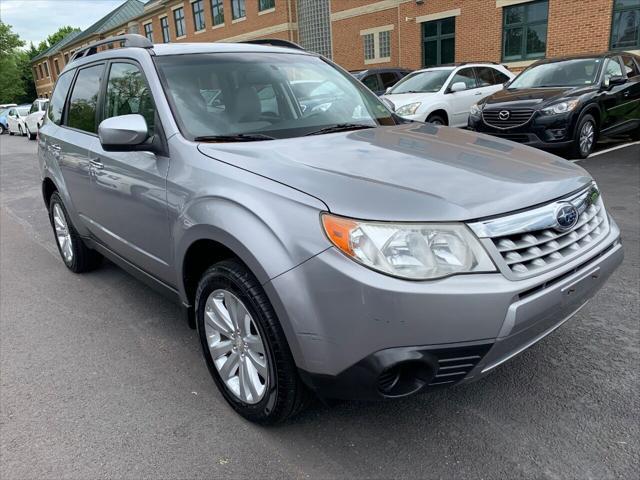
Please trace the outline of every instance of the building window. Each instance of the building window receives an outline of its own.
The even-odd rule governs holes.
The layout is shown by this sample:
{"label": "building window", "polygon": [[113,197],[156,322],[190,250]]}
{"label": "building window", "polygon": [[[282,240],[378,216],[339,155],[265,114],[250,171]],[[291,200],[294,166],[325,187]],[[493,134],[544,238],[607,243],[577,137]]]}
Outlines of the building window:
{"label": "building window", "polygon": [[298,36],[300,45],[307,50],[317,53],[331,59],[332,53],[332,43],[331,32],[330,9],[329,0],[298,0],[297,4],[298,20]]}
{"label": "building window", "polygon": [[548,15],[548,0],[543,0],[530,3],[505,7],[503,11],[503,60],[508,61],[533,59],[544,57],[546,52]]}
{"label": "building window", "polygon": [[364,56],[365,60],[371,60],[375,58],[374,35],[375,34],[367,34],[363,36],[363,40]]}
{"label": "building window", "polygon": [[69,60],[69,54],[67,53],[65,53],[64,56],[65,65],[68,64]]}
{"label": "building window", "polygon": [[185,26],[184,9],[181,7],[173,10],[176,33],[177,38],[183,37],[185,34]]}
{"label": "building window", "polygon": [[54,64],[56,75],[58,75],[60,74],[60,70],[59,66],[58,59],[54,59]]}
{"label": "building window", "polygon": [[640,47],[640,0],[615,0],[612,24],[611,37],[611,49],[629,49]]}
{"label": "building window", "polygon": [[49,77],[50,75],[49,73],[48,62],[45,62],[44,64],[44,68],[46,77]]}
{"label": "building window", "polygon": [[160,19],[160,23],[162,34],[163,42],[165,43],[169,43],[170,41],[170,33],[169,26],[168,17],[165,16]]}
{"label": "building window", "polygon": [[39,75],[38,70],[35,66],[33,69],[34,74],[34,78],[37,80],[41,79],[40,78]]}
{"label": "building window", "polygon": [[271,9],[275,8],[275,0],[259,0],[259,6],[258,4],[259,11],[262,11]]}
{"label": "building window", "polygon": [[423,43],[423,65],[426,67],[436,66],[455,62],[455,17],[450,17],[439,20],[422,23]]}
{"label": "building window", "polygon": [[374,29],[370,29],[362,31],[360,33],[363,39],[363,46],[365,63],[380,63],[390,61],[391,53],[391,30],[393,26],[387,26]]}
{"label": "building window", "polygon": [[213,21],[213,25],[220,25],[224,24],[224,11],[223,0],[211,0],[212,17]]}
{"label": "building window", "polygon": [[232,19],[238,19],[243,18],[246,16],[245,5],[245,0],[232,0]]}
{"label": "building window", "polygon": [[144,33],[146,38],[152,42],[153,42],[153,26],[151,22],[150,23],[144,24]]}
{"label": "building window", "polygon": [[204,12],[203,4],[203,0],[197,0],[192,2],[192,6],[194,23],[195,31],[200,31],[206,28]]}

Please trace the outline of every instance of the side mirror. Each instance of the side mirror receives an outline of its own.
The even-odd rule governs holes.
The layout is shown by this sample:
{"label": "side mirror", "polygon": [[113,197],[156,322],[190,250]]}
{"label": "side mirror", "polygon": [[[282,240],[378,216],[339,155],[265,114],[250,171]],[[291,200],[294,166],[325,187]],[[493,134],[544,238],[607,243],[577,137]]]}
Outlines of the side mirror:
{"label": "side mirror", "polygon": [[467,90],[466,84],[463,82],[456,82],[450,87],[450,91],[453,93],[462,91]]}
{"label": "side mirror", "polygon": [[389,87],[385,90],[385,94],[389,94],[391,92],[392,88],[393,87]]}
{"label": "side mirror", "polygon": [[627,82],[627,78],[623,76],[616,75],[614,76],[605,76],[605,78],[603,82],[603,88],[608,89],[618,85],[622,85],[626,83]]}
{"label": "side mirror", "polygon": [[98,128],[98,135],[104,151],[139,151],[152,150],[153,148],[151,144],[147,142],[149,135],[147,123],[143,116],[138,114],[125,115],[108,118],[101,122]]}

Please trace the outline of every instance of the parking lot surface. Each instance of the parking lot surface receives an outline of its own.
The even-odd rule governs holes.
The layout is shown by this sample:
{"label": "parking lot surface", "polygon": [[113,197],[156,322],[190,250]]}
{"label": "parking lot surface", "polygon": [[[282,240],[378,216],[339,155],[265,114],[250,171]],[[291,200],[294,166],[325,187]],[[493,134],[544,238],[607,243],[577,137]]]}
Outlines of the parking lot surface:
{"label": "parking lot surface", "polygon": [[329,408],[319,402],[285,425],[267,428],[252,425],[233,413],[218,392],[204,364],[195,332],[182,321],[177,307],[108,262],[97,272],[79,276],[69,273],[58,256],[40,193],[35,141],[3,135],[0,142],[0,478],[477,478],[622,479],[637,478],[640,454],[639,341],[639,226],[640,145],[630,146],[580,162],[598,181],[607,207],[622,229],[626,257],[623,265],[587,307],[555,333],[476,383],[432,392],[399,401],[376,403],[340,403]]}

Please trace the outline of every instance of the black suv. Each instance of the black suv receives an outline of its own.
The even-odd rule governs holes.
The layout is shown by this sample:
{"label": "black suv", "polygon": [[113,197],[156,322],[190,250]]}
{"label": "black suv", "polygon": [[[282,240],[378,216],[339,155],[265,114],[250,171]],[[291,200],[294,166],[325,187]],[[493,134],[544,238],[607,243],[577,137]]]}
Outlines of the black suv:
{"label": "black suv", "polygon": [[604,54],[558,58],[538,61],[525,70],[502,90],[482,100],[471,108],[468,128],[532,146],[547,149],[561,148],[569,150],[570,155],[575,158],[586,158],[592,151],[599,136],[630,134],[636,140],[640,133],[640,56],[625,52],[611,52]]}
{"label": "black suv", "polygon": [[371,90],[379,96],[384,94],[386,90],[394,85],[411,72],[411,70],[399,68],[377,68],[373,69],[354,71],[349,72]]}

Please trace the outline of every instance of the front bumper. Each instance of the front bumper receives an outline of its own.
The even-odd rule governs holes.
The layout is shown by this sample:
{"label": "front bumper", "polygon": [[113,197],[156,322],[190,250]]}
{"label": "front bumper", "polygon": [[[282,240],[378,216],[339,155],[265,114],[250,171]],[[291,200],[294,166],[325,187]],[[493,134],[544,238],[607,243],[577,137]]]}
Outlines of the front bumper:
{"label": "front bumper", "polygon": [[[431,282],[413,282],[389,277],[364,268],[332,248],[267,283],[265,287],[279,316],[287,326],[288,339],[303,380],[322,397],[376,399],[411,394],[430,386],[447,385],[475,380],[547,335],[570,317],[592,297],[622,261],[623,255],[617,224],[611,220],[609,233],[596,248],[555,270],[526,280],[512,281],[499,274],[461,275]],[[394,377],[399,388],[388,388]]]}

